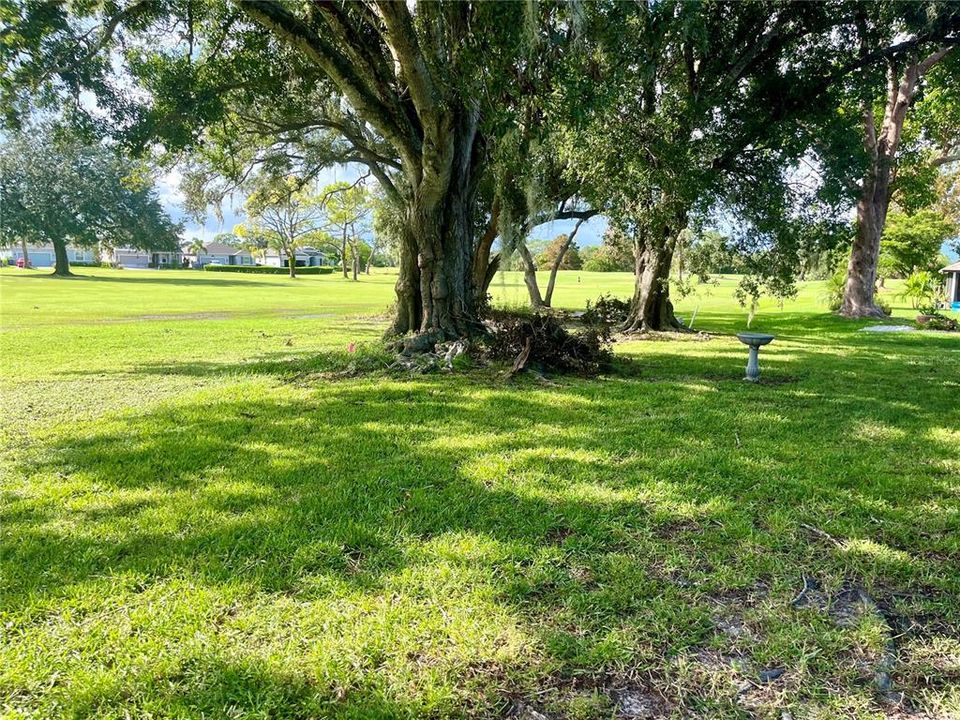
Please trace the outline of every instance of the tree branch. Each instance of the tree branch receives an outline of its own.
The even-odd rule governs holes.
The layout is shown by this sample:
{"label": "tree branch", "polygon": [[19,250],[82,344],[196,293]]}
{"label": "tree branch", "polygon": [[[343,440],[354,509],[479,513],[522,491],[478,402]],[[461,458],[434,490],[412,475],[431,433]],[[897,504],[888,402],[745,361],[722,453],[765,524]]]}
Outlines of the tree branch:
{"label": "tree branch", "polygon": [[391,107],[385,104],[358,74],[349,59],[298,17],[286,9],[283,5],[265,0],[235,0],[240,8],[253,20],[285,42],[312,59],[341,91],[359,113],[365,117],[395,148],[405,163],[409,163],[413,167],[419,167],[419,136],[408,127],[404,128]]}
{"label": "tree branch", "polygon": [[[68,60],[66,64],[56,65],[44,70],[38,79],[38,84],[47,80],[50,76],[61,73],[69,68],[88,62],[110,42],[121,23],[134,18],[148,10],[152,4],[152,0],[139,0],[111,17],[107,21],[103,28],[97,41],[92,44],[81,57]],[[79,39],[82,41],[89,37],[93,30],[92,28]],[[74,47],[69,50],[75,50],[80,48]]]}

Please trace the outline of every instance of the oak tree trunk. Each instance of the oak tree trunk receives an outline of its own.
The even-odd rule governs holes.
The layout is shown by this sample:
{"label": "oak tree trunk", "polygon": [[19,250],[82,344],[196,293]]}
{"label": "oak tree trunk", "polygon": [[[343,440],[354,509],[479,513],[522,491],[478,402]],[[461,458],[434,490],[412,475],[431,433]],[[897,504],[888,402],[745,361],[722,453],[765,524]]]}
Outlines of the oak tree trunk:
{"label": "oak tree trunk", "polygon": [[663,203],[658,214],[665,219],[650,229],[638,230],[634,237],[635,289],[628,317],[623,327],[625,332],[682,330],[682,325],[675,316],[669,293],[669,278],[679,233],[687,226],[688,209],[680,207],[668,210]]}
{"label": "oak tree trunk", "polygon": [[30,263],[26,238],[22,237],[21,240],[21,248],[24,267],[26,268],[30,267]]}
{"label": "oak tree trunk", "polygon": [[289,277],[295,279],[296,277],[296,262],[295,253],[289,252],[287,257],[288,261]]}
{"label": "oak tree trunk", "polygon": [[669,294],[669,277],[673,254],[672,243],[658,243],[648,242],[635,250],[635,290],[628,317],[623,328],[625,332],[662,331],[681,329],[683,325],[677,320]]}
{"label": "oak tree trunk", "polygon": [[422,177],[406,199],[405,231],[401,243],[400,271],[396,287],[397,305],[393,331],[400,334],[411,333],[429,335],[438,341],[472,336],[482,331],[477,294],[474,281],[474,219],[478,170],[475,155],[475,145],[479,116],[475,111],[460,110],[444,119],[443,143],[433,145],[425,156]]}
{"label": "oak tree trunk", "polygon": [[62,239],[54,239],[53,243],[55,254],[55,262],[54,275],[64,277],[72,275],[70,270],[65,241]]}
{"label": "oak tree trunk", "polygon": [[857,204],[857,215],[856,232],[849,259],[843,300],[840,312],[847,317],[884,317],[886,313],[875,303],[875,290],[881,238],[889,205],[889,195],[885,190],[880,197],[872,193],[870,197],[861,197]]}

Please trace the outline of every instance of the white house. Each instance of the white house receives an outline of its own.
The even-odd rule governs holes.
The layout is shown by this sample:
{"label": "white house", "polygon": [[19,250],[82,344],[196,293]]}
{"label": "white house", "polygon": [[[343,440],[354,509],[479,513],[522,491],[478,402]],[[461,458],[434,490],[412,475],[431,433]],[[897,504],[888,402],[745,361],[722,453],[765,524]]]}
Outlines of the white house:
{"label": "white house", "polygon": [[[55,263],[55,252],[52,244],[43,244],[37,245],[27,244],[27,256],[31,265],[35,267],[53,267]],[[88,248],[79,248],[68,245],[66,249],[69,262],[74,263],[93,263],[97,260],[95,250]],[[14,246],[0,250],[0,256],[6,259],[11,264],[15,264],[23,255],[23,250],[19,243]]]}
{"label": "white house", "polygon": [[[331,264],[328,260],[326,254],[312,247],[305,246],[296,250],[294,256],[296,267],[305,267],[322,266]],[[288,266],[288,257],[284,252],[273,249],[268,249],[265,254],[264,261],[267,266],[284,267]]]}
{"label": "white house", "polygon": [[209,264],[230,265],[254,265],[254,259],[249,252],[224,243],[210,242],[205,245],[203,251],[191,256],[191,266],[196,267],[202,267]]}
{"label": "white house", "polygon": [[168,268],[183,267],[183,254],[178,251],[157,251],[120,247],[121,248],[104,249],[102,256],[104,260],[122,268]]}

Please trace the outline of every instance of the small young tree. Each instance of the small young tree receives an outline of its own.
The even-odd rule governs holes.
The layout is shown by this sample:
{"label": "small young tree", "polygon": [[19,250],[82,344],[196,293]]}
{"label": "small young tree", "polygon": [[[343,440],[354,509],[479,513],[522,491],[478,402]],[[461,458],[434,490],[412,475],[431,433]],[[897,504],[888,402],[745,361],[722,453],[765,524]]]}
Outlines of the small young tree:
{"label": "small young tree", "polygon": [[324,189],[322,195],[327,228],[331,234],[340,239],[343,277],[348,278],[348,259],[352,270],[352,278],[357,281],[362,261],[369,255],[369,247],[364,251],[361,246],[366,244],[363,238],[370,231],[371,209],[368,190],[359,183],[340,182],[331,185]]}
{"label": "small young tree", "polygon": [[193,237],[188,245],[187,249],[191,254],[196,255],[202,254],[205,250],[205,245],[201,238],[197,237]]}
{"label": "small young tree", "polygon": [[917,270],[937,272],[941,245],[957,233],[957,226],[936,210],[924,210],[911,215],[900,212],[891,212],[888,216],[881,244],[880,265],[890,269],[893,275],[900,277],[906,277]]}
{"label": "small young tree", "polygon": [[247,235],[263,237],[282,256],[287,258],[290,278],[296,278],[296,251],[305,244],[308,237],[320,229],[323,219],[322,207],[317,197],[304,188],[296,178],[289,177],[263,176],[256,179],[245,204],[245,210],[251,222],[244,231]]}

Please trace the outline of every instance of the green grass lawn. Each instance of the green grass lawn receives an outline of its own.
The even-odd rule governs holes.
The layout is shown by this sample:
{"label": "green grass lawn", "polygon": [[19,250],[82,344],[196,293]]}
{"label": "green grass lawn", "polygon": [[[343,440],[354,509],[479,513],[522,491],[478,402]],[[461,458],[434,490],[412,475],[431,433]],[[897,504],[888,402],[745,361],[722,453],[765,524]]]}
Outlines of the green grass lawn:
{"label": "green grass lawn", "polygon": [[[747,314],[733,299],[734,278],[703,287],[678,303],[678,313],[712,335],[617,343],[624,369],[602,378],[505,381],[491,371],[405,378],[381,375],[335,380],[322,371],[348,362],[347,343],[374,344],[385,326],[394,278],[382,273],[354,283],[339,278],[79,269],[75,280],[8,268],[0,272],[2,380],[2,575],[0,587],[0,715],[12,718],[611,718],[960,718],[960,336],[932,333],[876,335],[826,313],[818,284],[804,284],[794,302],[762,302],[750,328],[778,335],[761,354],[764,383],[743,383],[746,349],[729,334],[746,328]],[[631,276],[561,272],[556,304],[574,308],[604,292],[628,295]],[[507,274],[493,283],[496,302],[515,306],[526,298],[520,275]],[[899,306],[894,322],[909,322],[912,311]]]}

